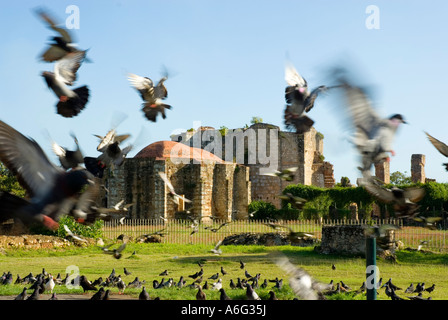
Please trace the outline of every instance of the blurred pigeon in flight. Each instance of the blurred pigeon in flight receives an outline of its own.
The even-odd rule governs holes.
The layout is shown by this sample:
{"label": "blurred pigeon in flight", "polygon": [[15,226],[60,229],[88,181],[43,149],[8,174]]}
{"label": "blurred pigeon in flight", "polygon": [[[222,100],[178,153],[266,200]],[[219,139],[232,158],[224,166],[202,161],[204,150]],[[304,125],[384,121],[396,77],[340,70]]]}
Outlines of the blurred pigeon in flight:
{"label": "blurred pigeon in flight", "polygon": [[290,275],[289,284],[294,293],[299,297],[304,300],[319,300],[319,293],[331,289],[332,285],[319,282],[311,277],[305,270],[292,264],[287,257],[282,254],[278,253],[273,253],[272,257],[277,265],[287,273]]}
{"label": "blurred pigeon in flight", "polygon": [[59,34],[59,36],[52,37],[53,42],[49,44],[51,45],[41,54],[41,59],[46,62],[53,62],[64,58],[67,54],[72,53],[80,52],[82,50],[78,50],[73,42],[73,37],[66,28],[57,25],[54,18],[51,18],[49,13],[40,8],[36,10],[36,13],[48,26],[50,28]]}
{"label": "blurred pigeon in flight", "polygon": [[285,71],[285,79],[288,85],[285,89],[285,99],[287,104],[284,114],[285,125],[289,129],[293,128],[300,134],[308,132],[315,122],[306,115],[313,107],[316,99],[320,93],[324,92],[330,88],[322,85],[309,92],[307,82],[297,71],[292,64],[287,64]]}
{"label": "blurred pigeon in flight", "polygon": [[[425,133],[432,144],[440,153],[446,157],[448,157],[448,145],[433,137],[426,132]],[[445,167],[446,171],[448,171],[448,163],[443,163],[443,164]]]}
{"label": "blurred pigeon in flight", "polygon": [[278,177],[283,180],[288,181],[292,181],[294,178],[294,174],[298,169],[298,167],[294,167],[290,168],[284,169],[280,171],[275,171],[271,173],[265,173],[261,175],[264,175],[273,176]]}
{"label": "blurred pigeon in flight", "polygon": [[163,172],[158,172],[158,173],[161,178],[165,183],[168,188],[168,191],[171,198],[174,203],[179,204],[179,199],[181,199],[185,202],[189,203],[192,201],[184,197],[179,195],[175,192],[174,188],[171,183],[168,179],[166,174]]}
{"label": "blurred pigeon in flight", "polygon": [[123,162],[128,153],[132,150],[133,146],[129,144],[126,148],[121,148],[120,145],[123,141],[130,137],[130,134],[118,135],[115,129],[111,129],[105,136],[94,135],[101,140],[96,150],[102,153],[97,159],[104,165],[107,166],[120,166]]}
{"label": "blurred pigeon in flight", "polygon": [[168,78],[166,73],[160,80],[155,87],[153,81],[149,78],[130,73],[128,75],[128,79],[131,84],[140,94],[142,99],[144,100],[143,109],[142,109],[147,119],[155,123],[159,112],[164,120],[166,118],[165,109],[171,109],[171,106],[163,103],[163,100],[167,98],[167,90],[164,83]]}
{"label": "blurred pigeon in flight", "polygon": [[370,177],[371,178],[364,178],[362,185],[366,190],[369,193],[382,202],[392,204],[396,215],[400,218],[411,218],[418,214],[417,210],[421,207],[417,204],[425,195],[425,189],[418,187],[411,187],[404,189],[393,187],[389,189],[379,185],[374,178]]}
{"label": "blurred pigeon in flight", "polygon": [[352,141],[360,153],[362,165],[360,169],[364,175],[369,172],[373,164],[383,161],[389,161],[389,152],[393,157],[395,154],[392,145],[395,135],[400,124],[407,123],[401,114],[395,114],[387,118],[381,118],[374,109],[366,93],[362,88],[350,84],[344,75],[338,73],[343,70],[337,70],[336,75],[339,83],[338,87],[343,88],[346,100],[346,109],[352,122],[355,132]]}
{"label": "blurred pigeon in flight", "polygon": [[63,58],[56,62],[54,68],[54,72],[44,71],[42,75],[48,87],[52,90],[59,100],[56,106],[57,110],[57,113],[64,117],[70,118],[78,115],[85,107],[89,98],[89,88],[85,85],[72,90],[69,88],[77,78],[76,73],[85,57],[85,52],[80,51],[80,52],[69,53]]}
{"label": "blurred pigeon in flight", "polygon": [[0,121],[0,160],[17,178],[22,187],[27,191],[28,199],[23,199],[6,192],[0,193],[0,218],[2,219],[8,216],[12,218],[17,217],[25,224],[39,222],[48,228],[55,229],[59,226],[56,221],[67,207],[67,203],[71,205],[85,185],[93,183],[91,174],[86,169],[80,169],[66,171],[50,162],[40,146],[33,140],[26,137],[4,122]]}
{"label": "blurred pigeon in flight", "polygon": [[54,141],[52,143],[52,149],[55,154],[58,158],[61,165],[65,170],[67,170],[78,167],[78,165],[84,163],[84,158],[79,146],[78,141],[75,135],[71,134],[75,142],[76,146],[76,150],[69,150],[66,148],[62,147]]}

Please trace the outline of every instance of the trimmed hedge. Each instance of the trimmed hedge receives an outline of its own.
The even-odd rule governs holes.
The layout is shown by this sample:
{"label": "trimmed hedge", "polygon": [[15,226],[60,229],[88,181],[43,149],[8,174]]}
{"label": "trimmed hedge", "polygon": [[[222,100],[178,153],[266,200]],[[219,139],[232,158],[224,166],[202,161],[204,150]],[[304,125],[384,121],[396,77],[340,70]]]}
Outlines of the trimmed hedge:
{"label": "trimmed hedge", "polygon": [[[316,219],[321,217],[325,219],[344,218],[349,218],[350,212],[350,204],[356,203],[358,207],[358,213],[361,218],[370,218],[374,203],[378,204],[382,212],[387,209],[391,216],[395,216],[392,206],[382,203],[367,192],[364,187],[345,187],[323,188],[298,184],[288,186],[283,190],[283,194],[290,193],[295,196],[307,199],[306,203],[302,210],[298,210],[293,207],[283,199],[281,209],[278,209],[271,203],[263,201],[253,201],[249,206],[249,212],[257,211],[252,219],[264,219],[268,218],[285,219]],[[420,183],[403,185],[396,186],[402,188],[415,187],[415,186],[424,188],[426,193],[424,198],[419,202],[421,215],[429,216],[440,215],[441,212],[448,211],[448,183],[429,182],[424,184]],[[388,188],[394,187],[390,184],[384,187]]]}

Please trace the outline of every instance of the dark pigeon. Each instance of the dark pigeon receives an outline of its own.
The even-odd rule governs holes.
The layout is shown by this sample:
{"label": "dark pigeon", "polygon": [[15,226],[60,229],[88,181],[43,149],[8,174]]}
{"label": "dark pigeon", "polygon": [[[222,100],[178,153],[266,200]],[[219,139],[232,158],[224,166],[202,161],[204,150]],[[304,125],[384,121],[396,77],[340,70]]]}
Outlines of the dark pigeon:
{"label": "dark pigeon", "polygon": [[158,114],[160,113],[163,119],[166,119],[165,109],[171,109],[171,106],[162,102],[167,98],[167,90],[164,83],[168,78],[166,75],[160,79],[155,87],[151,79],[147,77],[143,77],[135,74],[129,74],[128,79],[133,87],[140,93],[141,97],[144,101],[143,107],[142,109],[147,119],[156,123]]}
{"label": "dark pigeon", "polygon": [[17,218],[26,224],[39,223],[50,229],[58,229],[57,221],[67,207],[67,204],[75,201],[85,185],[93,184],[92,175],[82,168],[75,170],[66,171],[50,162],[40,146],[33,140],[26,137],[16,130],[0,120],[0,160],[18,180],[21,185],[27,192],[29,200],[18,197],[4,191],[0,193],[0,219]]}

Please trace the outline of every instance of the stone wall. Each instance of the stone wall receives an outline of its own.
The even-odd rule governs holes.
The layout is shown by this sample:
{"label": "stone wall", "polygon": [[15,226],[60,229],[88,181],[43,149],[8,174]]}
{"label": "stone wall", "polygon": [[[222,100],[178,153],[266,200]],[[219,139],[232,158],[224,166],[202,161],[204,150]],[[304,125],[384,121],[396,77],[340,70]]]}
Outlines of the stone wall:
{"label": "stone wall", "polygon": [[[203,148],[227,161],[247,165],[250,169],[249,177],[251,189],[250,193],[253,200],[261,200],[273,203],[276,207],[280,208],[281,200],[277,197],[287,185],[292,184],[314,185],[320,187],[334,187],[333,167],[330,163],[323,161],[323,136],[313,128],[308,132],[300,135],[293,132],[280,131],[280,127],[264,123],[257,123],[246,129],[239,129],[229,130],[226,136],[221,136],[221,140],[218,144],[216,140],[220,136],[220,132],[210,127],[201,127],[196,130],[188,131],[171,137],[173,141],[178,141],[191,147]],[[260,170],[270,167],[269,172],[294,167],[298,168],[293,181],[287,182],[275,177],[260,174]],[[260,161],[259,154],[266,156],[270,163],[265,164]],[[272,130],[276,130],[275,140],[271,141]],[[241,210],[237,209],[233,211],[239,212]]]}
{"label": "stone wall", "polygon": [[[366,245],[366,240],[363,227],[359,225],[341,225],[337,226],[322,226],[322,238],[319,252],[325,254],[333,254],[356,255],[365,255]],[[389,238],[392,242],[394,238],[393,231],[389,231]],[[377,244],[377,251],[381,251],[381,249]]]}
{"label": "stone wall", "polygon": [[250,193],[249,170],[246,166],[234,164],[224,164],[212,162],[192,163],[173,163],[170,159],[140,158],[127,158],[122,166],[117,168],[105,177],[105,185],[111,191],[104,195],[105,206],[110,207],[123,199],[128,203],[135,203],[129,210],[129,218],[175,218],[177,212],[183,210],[168,197],[168,188],[159,176],[158,172],[164,172],[178,194],[184,196],[193,202],[185,204],[185,210],[189,210],[192,214],[205,217],[214,216],[223,219],[241,218],[241,215],[233,215],[234,210],[244,213],[244,218],[247,218],[248,205],[250,201]]}

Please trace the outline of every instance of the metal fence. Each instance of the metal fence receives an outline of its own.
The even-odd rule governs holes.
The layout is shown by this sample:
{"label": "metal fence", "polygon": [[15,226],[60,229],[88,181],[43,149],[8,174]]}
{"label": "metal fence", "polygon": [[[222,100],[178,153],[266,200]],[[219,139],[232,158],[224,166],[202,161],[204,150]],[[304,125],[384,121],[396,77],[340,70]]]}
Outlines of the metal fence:
{"label": "metal fence", "polygon": [[[125,219],[122,224],[118,220],[104,221],[103,236],[108,239],[115,239],[122,234],[135,238],[145,235],[159,234],[162,243],[193,244],[213,244],[231,235],[250,232],[255,233],[282,232],[292,231],[313,233],[319,241],[322,236],[322,226],[329,225],[362,225],[371,224],[373,220],[352,220],[348,219],[330,220],[278,220],[273,226],[270,220],[235,220],[230,222],[214,219],[209,222],[201,222],[194,233],[194,225],[191,220],[167,219]],[[448,252],[447,235],[448,230],[431,230],[427,228],[416,226],[404,226],[402,219],[382,219],[375,221],[375,224],[392,224],[397,225],[401,228],[395,232],[395,239],[401,241],[404,246],[416,249],[420,248],[438,252]],[[284,228],[274,228],[275,225],[280,225]],[[224,222],[228,223],[221,227]]]}

